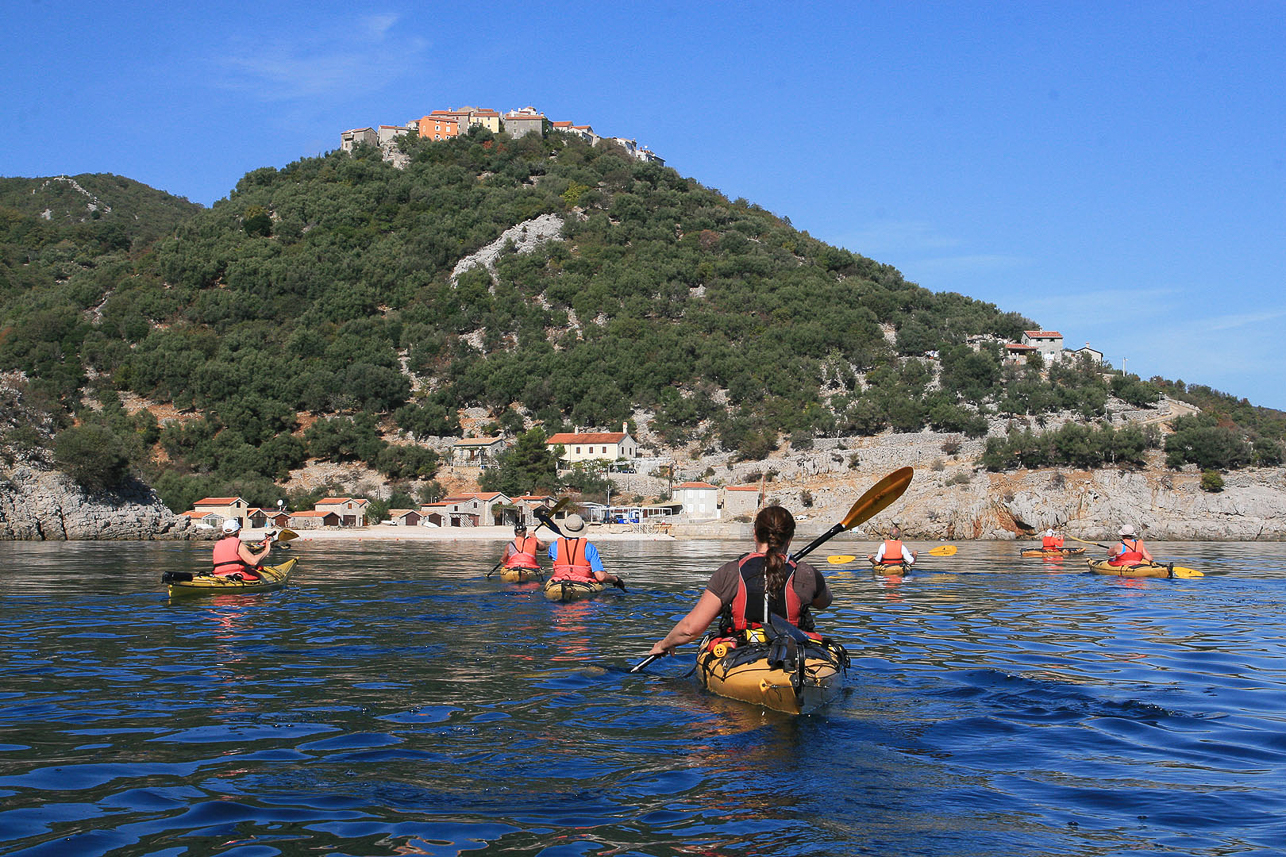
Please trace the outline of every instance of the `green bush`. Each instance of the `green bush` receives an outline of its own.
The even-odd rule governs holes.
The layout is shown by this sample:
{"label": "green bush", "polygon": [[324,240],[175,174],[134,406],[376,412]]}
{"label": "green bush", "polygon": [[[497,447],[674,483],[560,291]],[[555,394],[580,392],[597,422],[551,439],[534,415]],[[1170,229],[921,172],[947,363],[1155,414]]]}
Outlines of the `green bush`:
{"label": "green bush", "polygon": [[98,492],[117,487],[123,483],[130,473],[130,459],[127,444],[111,430],[103,426],[91,424],[69,427],[58,434],[54,442],[54,458],[58,467],[88,491]]}

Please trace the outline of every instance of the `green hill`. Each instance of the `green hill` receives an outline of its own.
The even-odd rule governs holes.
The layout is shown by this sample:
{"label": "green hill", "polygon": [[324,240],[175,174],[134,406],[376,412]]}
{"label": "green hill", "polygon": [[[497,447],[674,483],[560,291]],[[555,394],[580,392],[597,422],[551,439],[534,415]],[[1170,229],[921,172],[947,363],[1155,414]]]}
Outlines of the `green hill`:
{"label": "green hill", "polygon": [[[1000,343],[1038,325],[987,303],[921,288],[887,265],[821,243],[745,199],[732,201],[671,169],[634,161],[618,149],[563,136],[511,138],[478,131],[448,142],[408,141],[409,166],[396,170],[371,147],[253,171],[208,211],[115,177],[76,177],[80,187],[112,208],[85,210],[87,194],[53,180],[0,180],[3,253],[0,286],[0,370],[22,370],[25,395],[57,416],[66,435],[72,415],[106,430],[177,508],[203,493],[237,492],[257,501],[277,497],[273,483],[310,456],[365,461],[397,480],[429,478],[437,456],[420,446],[387,443],[398,428],[415,438],[458,433],[458,409],[481,406],[514,433],[537,423],[547,434],[574,425],[618,426],[643,410],[663,437],[763,458],[781,441],[924,428],[984,436],[990,417],[1034,418],[1071,409],[1089,424],[1105,415],[1112,396],[1145,406],[1159,396],[1156,384],[1082,365],[1006,365]],[[452,275],[457,262],[493,242],[506,230],[546,214],[563,218],[561,233],[527,253],[508,246],[490,270],[480,266]],[[147,415],[126,416],[117,394],[125,390],[196,413],[201,418],[161,429]],[[1281,439],[1282,424],[1269,420],[1234,429],[1244,438],[1266,430],[1265,444]],[[158,441],[170,463],[148,469],[146,449]],[[1001,446],[1012,438],[996,438],[997,467],[1013,464]]]}

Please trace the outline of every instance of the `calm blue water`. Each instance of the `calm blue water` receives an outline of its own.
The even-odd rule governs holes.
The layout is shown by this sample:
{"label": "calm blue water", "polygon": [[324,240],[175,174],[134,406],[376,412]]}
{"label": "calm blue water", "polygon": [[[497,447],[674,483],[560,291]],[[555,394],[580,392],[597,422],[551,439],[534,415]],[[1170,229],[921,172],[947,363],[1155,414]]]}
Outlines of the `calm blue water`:
{"label": "calm blue water", "polygon": [[169,601],[158,581],[161,570],[200,568],[209,546],[156,543],[0,543],[0,664],[0,855],[392,855],[397,854],[704,855],[1277,855],[1286,842],[1286,545],[1153,544],[1153,553],[1208,572],[1195,581],[1125,580],[1084,574],[1080,563],[1019,559],[1015,544],[964,544],[955,558],[930,558],[905,582],[826,562],[827,554],[865,554],[870,546],[838,538],[812,557],[829,575],[837,600],[818,623],[848,646],[854,660],[847,695],[819,714],[795,719],[707,695],[688,677],[689,656],[659,662],[638,676],[625,673],[694,601],[716,564],[746,549],[739,542],[600,543],[607,564],[626,575],[631,592],[577,605],[551,605],[534,590],[486,580],[500,543],[312,543],[299,546],[295,585],[278,593]]}

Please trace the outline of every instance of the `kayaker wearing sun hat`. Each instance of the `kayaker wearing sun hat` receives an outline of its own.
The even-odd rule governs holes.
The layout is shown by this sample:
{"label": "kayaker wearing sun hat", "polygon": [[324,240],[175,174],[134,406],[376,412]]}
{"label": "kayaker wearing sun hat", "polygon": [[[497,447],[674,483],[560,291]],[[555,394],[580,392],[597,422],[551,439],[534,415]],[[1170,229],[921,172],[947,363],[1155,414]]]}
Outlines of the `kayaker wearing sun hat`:
{"label": "kayaker wearing sun hat", "polygon": [[228,518],[222,525],[223,536],[216,542],[213,551],[213,573],[217,576],[225,576],[240,574],[257,579],[261,577],[255,569],[269,554],[271,547],[271,540],[265,540],[264,547],[261,552],[256,553],[239,538],[240,522],[234,518]]}
{"label": "kayaker wearing sun hat", "polygon": [[1061,533],[1056,533],[1053,528],[1048,528],[1043,535],[1042,540],[1042,549],[1047,550],[1061,550],[1064,546],[1064,540]]}
{"label": "kayaker wearing sun hat", "polygon": [[605,572],[596,547],[583,537],[586,527],[584,520],[577,514],[570,514],[558,525],[563,534],[550,545],[548,555],[553,564],[552,581],[569,580],[586,582],[593,581],[621,586],[621,579],[615,575]]}
{"label": "kayaker wearing sun hat", "polygon": [[1121,527],[1119,533],[1122,542],[1112,553],[1108,563],[1115,566],[1154,562],[1153,558],[1136,534],[1133,525],[1126,524]]}

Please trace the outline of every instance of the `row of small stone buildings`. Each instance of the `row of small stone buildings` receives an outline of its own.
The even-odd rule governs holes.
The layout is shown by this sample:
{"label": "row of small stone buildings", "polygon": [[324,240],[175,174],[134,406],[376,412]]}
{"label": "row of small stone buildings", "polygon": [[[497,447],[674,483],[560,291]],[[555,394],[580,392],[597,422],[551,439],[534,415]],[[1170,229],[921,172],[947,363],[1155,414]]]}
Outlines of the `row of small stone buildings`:
{"label": "row of small stone buildings", "polygon": [[[452,496],[411,509],[390,509],[387,522],[369,521],[369,499],[331,496],[318,501],[312,510],[286,511],[283,506],[273,509],[252,506],[242,497],[208,497],[195,502],[194,508],[181,514],[199,527],[218,530],[226,520],[235,519],[246,528],[290,528],[296,530],[366,526],[377,523],[395,526],[467,527],[490,526],[512,526],[520,521],[533,528],[539,523],[535,512],[555,506],[556,498],[545,495],[524,495],[512,498],[501,492],[469,492]],[[760,489],[753,486],[731,486],[722,488],[702,482],[686,482],[678,485],[670,502],[644,506],[583,503],[575,507],[592,523],[641,524],[679,519],[710,520],[754,514],[762,500]],[[553,516],[557,520],[569,512],[561,511]]]}

